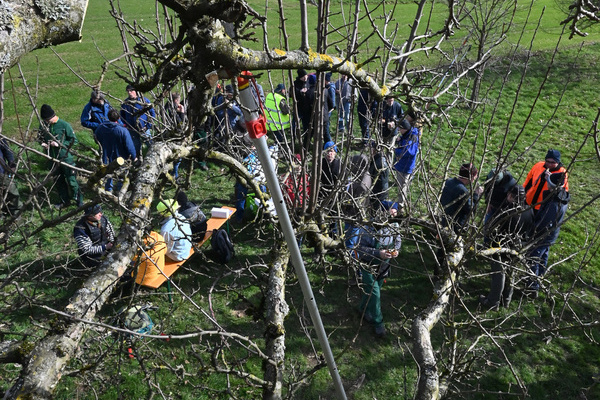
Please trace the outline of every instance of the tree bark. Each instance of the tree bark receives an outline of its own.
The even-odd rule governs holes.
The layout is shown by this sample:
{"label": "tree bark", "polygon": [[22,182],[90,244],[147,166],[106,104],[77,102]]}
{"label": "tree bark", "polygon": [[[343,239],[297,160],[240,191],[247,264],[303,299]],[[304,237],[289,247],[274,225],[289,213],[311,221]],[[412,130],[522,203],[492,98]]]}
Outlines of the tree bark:
{"label": "tree bark", "polygon": [[79,40],[89,0],[7,0],[0,3],[0,73],[15,65],[22,56],[38,48]]}
{"label": "tree bark", "polygon": [[418,315],[413,322],[411,331],[413,339],[413,344],[414,356],[419,368],[419,377],[415,399],[422,400],[436,400],[442,398],[447,390],[446,386],[440,384],[439,373],[432,343],[430,332],[437,323],[448,306],[452,290],[456,277],[456,270],[464,255],[463,242],[459,239],[452,251],[448,253],[446,260],[449,266],[450,274],[442,281],[437,284],[434,289],[434,296],[427,308]]}
{"label": "tree bark", "polygon": [[264,363],[265,372],[264,379],[271,384],[263,389],[263,399],[268,400],[279,400],[282,398],[283,376],[285,357],[285,334],[284,321],[289,312],[289,307],[285,299],[285,292],[286,274],[289,257],[289,252],[286,247],[281,249],[277,258],[271,267],[267,286],[266,301],[266,313],[265,317],[266,329],[265,335],[266,341],[266,353],[273,363]]}

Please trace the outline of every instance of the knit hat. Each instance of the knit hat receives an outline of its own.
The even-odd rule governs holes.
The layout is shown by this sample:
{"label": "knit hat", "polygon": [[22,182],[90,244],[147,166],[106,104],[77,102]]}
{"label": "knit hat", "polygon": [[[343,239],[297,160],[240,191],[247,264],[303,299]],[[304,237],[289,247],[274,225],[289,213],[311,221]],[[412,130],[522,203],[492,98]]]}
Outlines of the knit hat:
{"label": "knit hat", "polygon": [[471,179],[478,174],[478,169],[472,164],[470,163],[466,163],[461,165],[459,172],[459,177],[468,178],[466,179]]}
{"label": "knit hat", "polygon": [[332,74],[331,72],[327,72],[325,75],[325,80],[329,82],[330,81],[331,81]]}
{"label": "knit hat", "polygon": [[227,93],[233,93],[233,89],[232,85],[228,84],[227,86],[226,84],[225,91]]}
{"label": "knit hat", "polygon": [[313,85],[316,84],[317,79],[315,74],[311,74],[308,76],[308,80],[309,84]]}
{"label": "knit hat", "polygon": [[186,194],[182,191],[180,191],[177,193],[176,200],[179,205],[184,205],[188,203],[188,199]]}
{"label": "knit hat", "polygon": [[49,105],[45,104],[43,104],[40,111],[40,117],[44,120],[48,120],[52,118],[56,115],[53,109]]}
{"label": "knit hat", "polygon": [[161,201],[157,204],[156,209],[161,216],[167,216],[171,213],[171,209],[173,211],[178,210],[179,206],[176,200],[172,199],[166,199],[168,200]]}
{"label": "knit hat", "polygon": [[401,129],[403,129],[409,131],[413,128],[412,127],[409,121],[405,119],[404,119],[400,122],[399,127]]}
{"label": "knit hat", "polygon": [[550,149],[549,149],[546,155],[545,159],[553,159],[558,163],[562,162],[561,161],[561,154],[558,150]]}
{"label": "knit hat", "polygon": [[90,97],[90,100],[94,100],[99,99],[104,100],[104,96],[100,92],[96,90],[92,90]]}
{"label": "knit hat", "polygon": [[279,83],[276,87],[274,91],[276,92],[274,93],[280,93],[285,89],[285,85],[283,83]]}
{"label": "knit hat", "polygon": [[307,71],[304,69],[299,69],[298,68],[297,73],[298,78],[301,78],[307,75]]}
{"label": "knit hat", "polygon": [[134,86],[130,84],[129,83],[126,87],[126,91],[128,91],[135,90]]}
{"label": "knit hat", "polygon": [[102,212],[102,209],[100,204],[97,204],[86,208],[84,212],[84,215],[87,216],[98,214],[100,212]]}
{"label": "knit hat", "polygon": [[333,141],[329,141],[325,143],[324,146],[323,150],[326,151],[331,150],[329,149],[333,148],[337,154],[338,151],[338,149],[337,147]]}

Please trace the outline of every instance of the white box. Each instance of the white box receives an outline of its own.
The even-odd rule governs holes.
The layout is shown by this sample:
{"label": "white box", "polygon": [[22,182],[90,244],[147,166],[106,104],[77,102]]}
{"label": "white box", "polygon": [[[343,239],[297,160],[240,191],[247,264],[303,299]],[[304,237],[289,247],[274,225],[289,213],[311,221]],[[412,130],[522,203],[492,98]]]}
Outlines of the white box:
{"label": "white box", "polygon": [[229,218],[230,214],[231,214],[231,210],[222,208],[216,208],[216,207],[211,209],[211,216],[214,218]]}

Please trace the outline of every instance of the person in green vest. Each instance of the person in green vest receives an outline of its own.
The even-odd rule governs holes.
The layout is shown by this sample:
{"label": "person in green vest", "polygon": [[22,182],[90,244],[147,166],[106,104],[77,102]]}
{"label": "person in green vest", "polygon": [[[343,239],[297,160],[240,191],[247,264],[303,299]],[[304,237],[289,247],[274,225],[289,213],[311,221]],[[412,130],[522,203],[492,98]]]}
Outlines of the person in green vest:
{"label": "person in green vest", "polygon": [[77,145],[78,141],[70,124],[57,116],[51,106],[43,104],[40,111],[40,116],[43,121],[40,127],[40,139],[42,147],[47,150],[49,156],[61,162],[60,163],[54,162],[51,168],[58,178],[56,186],[61,200],[61,202],[54,205],[56,208],[61,209],[68,206],[73,202],[79,206],[83,206],[83,199],[74,170],[69,166],[76,166],[71,151],[72,147]]}
{"label": "person in green vest", "polygon": [[285,97],[285,86],[280,83],[276,87],[274,92],[267,95],[265,99],[265,116],[267,120],[267,131],[273,134],[277,142],[281,144],[285,142],[284,135],[284,131],[290,127],[290,110]]}

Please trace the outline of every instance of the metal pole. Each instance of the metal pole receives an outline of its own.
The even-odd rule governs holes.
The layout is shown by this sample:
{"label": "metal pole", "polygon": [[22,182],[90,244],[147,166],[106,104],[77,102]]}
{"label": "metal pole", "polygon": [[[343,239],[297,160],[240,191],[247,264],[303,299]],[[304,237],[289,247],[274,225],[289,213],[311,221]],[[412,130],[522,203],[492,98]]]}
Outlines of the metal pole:
{"label": "metal pole", "polygon": [[338,398],[342,400],[347,399],[343,385],[328,340],[304,264],[294,231],[275,171],[273,167],[266,139],[266,129],[264,117],[258,113],[259,106],[249,84],[250,77],[238,77],[239,98],[242,104],[247,109],[243,109],[249,134],[257,150],[259,160],[267,181],[267,186],[272,197],[277,214],[291,257],[292,262],[302,290],[311,318],[334,384]]}

